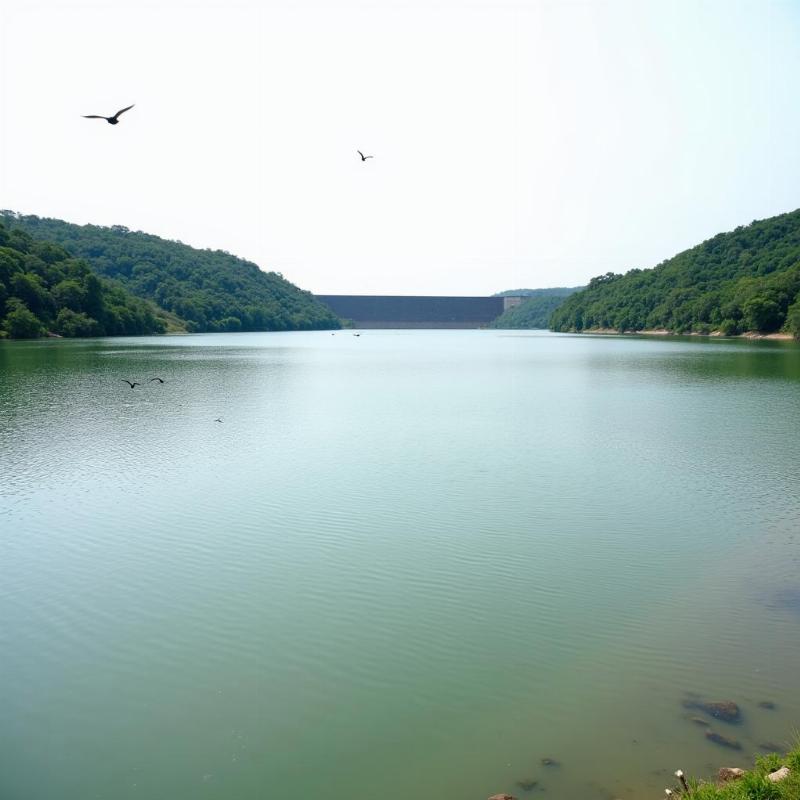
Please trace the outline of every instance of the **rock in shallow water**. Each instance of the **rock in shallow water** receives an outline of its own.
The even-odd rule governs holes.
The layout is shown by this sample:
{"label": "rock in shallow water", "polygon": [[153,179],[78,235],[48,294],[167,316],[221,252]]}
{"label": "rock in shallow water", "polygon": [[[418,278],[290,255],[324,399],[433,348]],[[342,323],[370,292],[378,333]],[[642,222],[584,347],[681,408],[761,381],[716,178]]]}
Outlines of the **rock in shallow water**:
{"label": "rock in shallow water", "polygon": [[741,746],[740,742],[724,735],[715,732],[711,730],[708,730],[704,733],[707,739],[721,746],[737,750],[741,750]]}
{"label": "rock in shallow water", "polygon": [[690,710],[700,710],[719,720],[731,723],[737,723],[741,721],[741,714],[740,709],[736,703],[730,700],[724,701],[704,701],[691,698],[683,701],[683,707]]}
{"label": "rock in shallow water", "polygon": [[758,703],[758,707],[763,709],[770,710],[776,710],[776,704],[771,701],[763,700]]}
{"label": "rock in shallow water", "polygon": [[722,784],[730,781],[739,779],[745,775],[745,769],[725,767],[719,770],[718,775],[718,779]]}

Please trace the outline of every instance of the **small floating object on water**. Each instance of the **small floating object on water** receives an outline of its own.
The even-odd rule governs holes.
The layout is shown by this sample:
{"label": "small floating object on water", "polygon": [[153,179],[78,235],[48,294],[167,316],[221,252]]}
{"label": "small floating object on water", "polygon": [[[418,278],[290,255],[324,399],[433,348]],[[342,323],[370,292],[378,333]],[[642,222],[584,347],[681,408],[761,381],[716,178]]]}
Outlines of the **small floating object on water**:
{"label": "small floating object on water", "polygon": [[560,762],[553,758],[545,757],[540,760],[541,765],[547,767],[556,767],[560,766]]}

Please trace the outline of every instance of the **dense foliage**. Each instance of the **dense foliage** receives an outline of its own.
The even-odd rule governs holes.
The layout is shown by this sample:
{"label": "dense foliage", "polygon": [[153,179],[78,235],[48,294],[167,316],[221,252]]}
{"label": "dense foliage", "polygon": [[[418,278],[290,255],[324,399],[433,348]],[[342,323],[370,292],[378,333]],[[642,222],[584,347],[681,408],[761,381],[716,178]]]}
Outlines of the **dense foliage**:
{"label": "dense foliage", "polygon": [[582,287],[564,288],[524,289],[499,293],[495,296],[525,296],[529,298],[519,305],[509,309],[492,322],[490,327],[504,329],[547,329],[552,312],[564,302],[565,298],[578,291]]}
{"label": "dense foliage", "polygon": [[81,226],[54,219],[18,215],[7,211],[1,213],[36,238],[57,242],[71,253],[86,259],[97,273],[115,279],[136,295],[149,299],[186,321],[186,328],[191,331],[246,331],[338,328],[338,318],[309,293],[302,291],[278,274],[262,272],[256,265],[221,251],[199,250],[179,242],[165,240],[153,235],[131,231],[122,226],[104,227],[92,225]]}
{"label": "dense foliage", "polygon": [[69,337],[159,333],[165,330],[165,321],[159,318],[152,304],[134,296],[118,285],[97,276],[85,261],[71,257],[64,249],[53,243],[38,241],[20,229],[9,229],[0,222],[0,336],[15,338],[35,338],[51,333]]}
{"label": "dense foliage", "polygon": [[747,331],[774,332],[785,330],[800,338],[800,209],[721,234],[648,270],[634,269],[623,275],[611,273],[594,278],[586,289],[568,298],[552,315],[549,326],[556,331],[577,331],[600,328],[630,331],[661,328],[677,333],[692,332],[706,333],[718,331],[728,336]]}
{"label": "dense foliage", "polygon": [[505,290],[494,294],[493,296],[500,297],[527,297],[554,296],[565,297],[585,287],[550,287],[546,288],[539,288],[535,289],[525,288],[514,290]]}

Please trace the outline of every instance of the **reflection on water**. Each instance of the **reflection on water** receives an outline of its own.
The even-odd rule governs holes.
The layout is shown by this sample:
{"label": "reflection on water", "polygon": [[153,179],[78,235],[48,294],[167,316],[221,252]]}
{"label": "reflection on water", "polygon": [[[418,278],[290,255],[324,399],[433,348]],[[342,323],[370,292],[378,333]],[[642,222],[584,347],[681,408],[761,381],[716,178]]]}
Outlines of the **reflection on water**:
{"label": "reflection on water", "polygon": [[[236,334],[144,339],[0,343],[0,643],[3,655],[0,796],[14,798],[257,798],[287,794],[343,800],[356,794],[391,800],[415,797],[484,798],[496,792],[545,792],[559,798],[631,798],[663,790],[677,766],[695,775],[711,772],[731,755],[706,737],[707,730],[740,740],[742,764],[766,742],[784,742],[800,721],[797,453],[800,445],[800,347],[792,343],[584,337],[486,331],[369,331],[358,337],[342,333]],[[739,704],[742,722],[732,727],[709,716],[700,726],[682,706],[688,692]],[[144,383],[132,391],[122,379]]]}

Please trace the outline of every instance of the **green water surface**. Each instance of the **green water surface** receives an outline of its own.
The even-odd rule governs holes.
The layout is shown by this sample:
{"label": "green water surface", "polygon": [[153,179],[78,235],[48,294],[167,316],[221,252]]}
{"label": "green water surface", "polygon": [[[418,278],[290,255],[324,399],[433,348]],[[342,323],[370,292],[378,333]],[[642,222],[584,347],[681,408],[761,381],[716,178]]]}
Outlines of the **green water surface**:
{"label": "green water surface", "polygon": [[[344,331],[0,343],[0,798],[6,800],[267,800],[289,796],[322,800],[481,800],[496,792],[577,800],[659,796],[676,767],[703,776],[724,764],[746,766],[761,744],[785,743],[800,726],[800,350],[794,343],[596,337],[493,331]],[[739,753],[713,745],[680,705],[689,692],[740,703],[743,723],[711,727],[741,742]],[[540,782],[530,794],[515,784],[526,778]]]}

